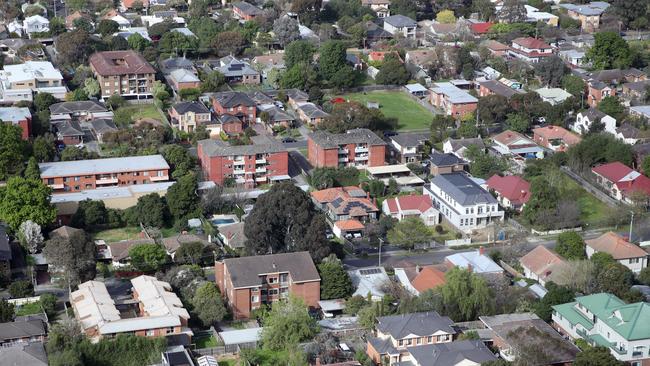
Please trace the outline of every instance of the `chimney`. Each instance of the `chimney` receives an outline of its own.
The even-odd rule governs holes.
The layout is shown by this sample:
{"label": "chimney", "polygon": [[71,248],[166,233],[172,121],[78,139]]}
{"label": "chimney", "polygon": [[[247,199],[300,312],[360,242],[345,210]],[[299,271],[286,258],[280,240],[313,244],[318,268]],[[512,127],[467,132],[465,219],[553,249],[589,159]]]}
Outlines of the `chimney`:
{"label": "chimney", "polygon": [[485,250],[483,246],[480,246],[479,249],[479,253],[481,256],[485,255]]}
{"label": "chimney", "polygon": [[472,265],[468,263],[467,268],[467,269],[470,273],[473,272],[473,267]]}
{"label": "chimney", "polygon": [[420,273],[422,269],[418,263],[416,266],[416,273]]}

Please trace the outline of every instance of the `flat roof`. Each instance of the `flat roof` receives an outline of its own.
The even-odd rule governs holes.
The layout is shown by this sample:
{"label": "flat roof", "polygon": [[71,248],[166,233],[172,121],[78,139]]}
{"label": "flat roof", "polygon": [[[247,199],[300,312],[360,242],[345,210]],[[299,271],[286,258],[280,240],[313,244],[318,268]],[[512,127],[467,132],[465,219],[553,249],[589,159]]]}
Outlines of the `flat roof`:
{"label": "flat roof", "polygon": [[42,178],[68,176],[91,175],[95,174],[139,171],[152,170],[160,170],[171,169],[162,155],[150,155],[146,156],[138,156],[114,158],[56,162],[44,163],[40,163],[39,166]]}
{"label": "flat roof", "polygon": [[224,345],[234,345],[239,344],[256,342],[260,340],[263,327],[256,327],[258,328],[253,328],[237,330],[225,331],[218,333],[219,337],[224,341]]}
{"label": "flat roof", "polygon": [[380,174],[399,173],[403,173],[410,172],[410,169],[404,164],[399,164],[395,165],[390,165],[370,167],[365,167],[369,174],[374,175]]}
{"label": "flat roof", "polygon": [[477,103],[478,99],[473,96],[466,91],[459,88],[449,82],[439,82],[432,84],[435,86],[430,89],[437,94],[442,94],[447,95],[452,103]]}

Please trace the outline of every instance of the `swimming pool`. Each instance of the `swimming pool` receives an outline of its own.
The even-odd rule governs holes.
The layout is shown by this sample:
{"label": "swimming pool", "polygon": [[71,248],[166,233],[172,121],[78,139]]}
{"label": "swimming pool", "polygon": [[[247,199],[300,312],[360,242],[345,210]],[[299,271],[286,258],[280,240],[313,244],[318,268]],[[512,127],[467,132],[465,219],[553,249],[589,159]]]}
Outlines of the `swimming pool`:
{"label": "swimming pool", "polygon": [[234,219],[230,218],[215,218],[211,220],[211,223],[216,226],[230,224],[237,222]]}

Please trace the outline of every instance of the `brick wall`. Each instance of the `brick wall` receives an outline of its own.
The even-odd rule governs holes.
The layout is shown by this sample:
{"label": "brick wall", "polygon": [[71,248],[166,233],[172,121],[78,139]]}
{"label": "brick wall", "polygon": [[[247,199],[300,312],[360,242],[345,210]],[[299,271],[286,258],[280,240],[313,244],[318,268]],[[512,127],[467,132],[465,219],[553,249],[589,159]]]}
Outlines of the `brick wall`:
{"label": "brick wall", "polygon": [[381,145],[377,146],[369,146],[369,155],[368,166],[372,167],[377,166],[381,166],[385,165],[386,149],[386,145]]}
{"label": "brick wall", "polygon": [[[43,183],[47,185],[63,185],[68,188],[54,190],[54,193],[69,192],[74,192],[89,189],[94,189],[99,187],[120,186],[125,186],[150,183],[152,182],[150,178],[153,176],[158,176],[158,170],[151,171],[146,171],[128,172],[114,173],[108,172],[99,174],[63,177],[45,178],[42,179]],[[115,176],[117,180],[117,183],[105,184],[98,184],[97,180],[99,176],[105,174]],[[164,172],[162,176],[167,176],[168,181],[169,169],[160,169]]]}
{"label": "brick wall", "polygon": [[318,302],[320,299],[320,281],[315,281],[313,282],[307,282],[303,283],[293,284],[289,287],[289,292],[293,295],[303,299],[304,303],[311,308],[318,308]]}

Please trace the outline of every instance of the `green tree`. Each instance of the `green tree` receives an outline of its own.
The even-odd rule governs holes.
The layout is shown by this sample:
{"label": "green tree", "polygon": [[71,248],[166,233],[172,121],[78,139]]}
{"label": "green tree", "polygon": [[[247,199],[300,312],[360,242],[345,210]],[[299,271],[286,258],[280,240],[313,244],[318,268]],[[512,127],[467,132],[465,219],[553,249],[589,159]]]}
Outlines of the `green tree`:
{"label": "green tree", "polygon": [[8,302],[6,299],[2,298],[1,300],[0,298],[0,322],[3,323],[7,323],[13,321],[14,317],[14,305]]}
{"label": "green tree", "polygon": [[368,301],[362,296],[359,295],[355,295],[351,297],[346,301],[345,311],[346,314],[356,315],[359,311],[367,305],[368,305]]}
{"label": "green tree", "polygon": [[116,22],[112,20],[108,19],[101,19],[97,25],[96,30],[103,37],[107,37],[105,36],[111,35],[119,31],[119,24]]}
{"label": "green tree", "polygon": [[130,224],[141,224],[145,226],[159,227],[163,227],[166,221],[168,209],[164,199],[156,193],[152,193],[139,197],[136,205],[129,209],[127,213],[127,217]]}
{"label": "green tree", "polygon": [[108,212],[103,201],[87,199],[86,200],[79,202],[77,212],[72,216],[71,225],[78,228],[95,228],[106,223],[107,222]]}
{"label": "green tree", "polygon": [[596,282],[598,285],[598,290],[602,292],[608,292],[622,298],[626,297],[633,283],[634,276],[630,269],[617,262],[606,264],[603,268],[597,268],[598,272]]}
{"label": "green tree", "polygon": [[205,254],[209,254],[211,258],[211,253],[206,253],[205,250],[207,248],[203,243],[199,242],[188,242],[186,243],[182,243],[176,251],[174,255],[174,260],[176,263],[193,264],[200,264],[203,262],[203,258]]}
{"label": "green tree", "polygon": [[80,29],[84,31],[89,33],[93,32],[94,28],[93,25],[89,19],[85,17],[80,17],[82,18],[78,18],[73,21],[73,25],[74,29]]}
{"label": "green tree", "polygon": [[167,261],[167,254],[165,249],[163,246],[156,244],[138,244],[133,246],[129,250],[129,254],[131,265],[138,270],[145,272],[154,272],[160,269]]}
{"label": "green tree", "polygon": [[297,88],[302,90],[307,89],[313,84],[315,84],[318,77],[317,73],[312,66],[306,63],[299,63],[294,65],[289,69],[282,73],[279,83],[282,88]]}
{"label": "green tree", "polygon": [[494,305],[492,301],[492,295],[489,286],[484,278],[467,270],[456,267],[446,273],[446,283],[439,288],[440,300],[440,312],[447,315],[455,321],[464,321],[475,320],[480,315],[486,315],[492,313]]}
{"label": "green tree", "polygon": [[197,180],[195,175],[190,173],[178,179],[168,190],[166,197],[170,213],[177,220],[186,220],[190,218],[194,215],[198,215],[200,211],[199,206],[199,198],[197,194]]}
{"label": "green tree", "polygon": [[550,87],[556,87],[561,86],[562,78],[569,73],[569,68],[565,65],[563,60],[557,56],[550,56],[552,57],[547,57],[534,65],[535,76],[538,76],[543,84]]}
{"label": "green tree", "polygon": [[71,286],[94,278],[96,270],[95,245],[88,235],[83,230],[67,227],[61,227],[57,231],[50,233],[50,238],[46,243],[42,253],[47,257],[49,264],[63,269],[64,275]]}
{"label": "green tree", "polygon": [[557,285],[551,281],[545,284],[548,293],[536,304],[534,306],[534,313],[547,322],[551,320],[551,316],[553,311],[552,306],[553,306],[574,301],[575,296],[572,290],[567,287]]}
{"label": "green tree", "polygon": [[130,49],[140,52],[144,51],[144,49],[151,45],[151,42],[150,42],[146,39],[139,33],[133,33],[126,39]]}
{"label": "green tree", "polygon": [[595,347],[590,347],[577,354],[575,361],[573,364],[575,366],[621,366],[626,365],[626,363],[619,361],[613,356],[608,348],[600,346]]}
{"label": "green tree", "polygon": [[15,175],[20,174],[24,166],[24,163],[27,158],[28,145],[22,138],[22,130],[19,126],[9,123],[0,123],[0,181],[4,181]]}
{"label": "green tree", "polygon": [[38,164],[35,158],[31,157],[28,162],[27,166],[23,174],[24,178],[26,179],[35,180],[39,180],[40,178],[40,172]]}
{"label": "green tree", "polygon": [[158,48],[163,52],[181,54],[185,54],[189,52],[196,52],[198,49],[198,41],[196,37],[189,36],[179,32],[174,31],[170,31],[162,35],[162,37],[158,44]]}
{"label": "green tree", "polygon": [[563,257],[568,260],[578,260],[586,258],[585,248],[585,244],[581,236],[577,233],[573,231],[569,231],[560,234],[557,239],[557,244],[555,248],[556,252]]}
{"label": "green tree", "polygon": [[319,62],[320,71],[324,79],[330,80],[338,71],[346,66],[346,46],[344,42],[340,41],[329,41],[321,46]]}
{"label": "green tree", "polygon": [[587,50],[585,57],[588,61],[591,61],[595,69],[629,68],[632,62],[632,53],[628,44],[617,32],[611,31],[602,31],[594,34],[595,41],[593,46]]}
{"label": "green tree", "polygon": [[41,111],[48,110],[51,105],[57,102],[56,98],[51,94],[49,93],[39,92],[34,96],[33,103],[37,111]]}
{"label": "green tree", "polygon": [[285,48],[284,60],[287,70],[297,64],[303,63],[310,65],[313,61],[313,56],[315,52],[315,48],[312,43],[304,40],[299,40],[289,43]]}
{"label": "green tree", "polygon": [[387,85],[403,85],[407,83],[410,77],[410,76],[403,63],[396,55],[391,53],[386,56],[383,63],[380,68],[380,70],[375,79],[378,84]]}
{"label": "green tree", "polygon": [[56,295],[50,293],[40,294],[40,302],[41,306],[46,314],[49,316],[47,317],[53,318],[56,314],[56,307],[57,299]]}
{"label": "green tree", "polygon": [[594,265],[595,266],[597,270],[599,270],[603,269],[612,264],[616,263],[616,262],[611,254],[603,252],[595,252],[589,259]]}
{"label": "green tree", "polygon": [[317,212],[309,196],[299,188],[288,182],[276,184],[266,193],[260,196],[246,221],[245,230],[246,241],[245,246],[249,254],[259,254],[304,251],[309,251],[316,262],[330,254],[330,247],[326,235],[327,226],[324,217]]}
{"label": "green tree", "polygon": [[626,165],[631,166],[634,159],[634,155],[631,146],[617,139],[609,133],[594,133],[587,136],[578,144],[571,147],[568,151],[568,164],[573,170],[581,172],[590,170],[594,165],[611,162],[618,161]]}
{"label": "green tree", "polygon": [[537,177],[531,182],[530,195],[531,197],[525,206],[523,212],[523,216],[530,224],[541,227],[544,229],[548,229],[549,222],[545,219],[556,211],[559,200],[559,194],[558,189],[550,184],[545,177]]}
{"label": "green tree", "polygon": [[281,351],[297,347],[299,343],[312,338],[317,332],[317,326],[315,321],[309,314],[307,307],[301,299],[290,295],[288,301],[282,301],[274,302],[270,311],[263,321],[262,340],[263,348],[275,351]]}
{"label": "green tree", "polygon": [[479,131],[474,121],[462,121],[460,124],[459,128],[457,130],[458,135],[462,137],[463,138],[473,138],[478,136],[479,132]]}
{"label": "green tree", "polygon": [[273,31],[280,44],[280,45],[284,46],[293,41],[300,38],[299,25],[298,21],[291,17],[287,16],[283,16],[276,19],[273,23]]}
{"label": "green tree", "polygon": [[406,249],[413,249],[416,245],[429,243],[433,236],[432,232],[419,217],[412,218],[407,218],[402,220],[398,223],[388,232],[387,237],[389,242],[394,245],[398,245]]}
{"label": "green tree", "polygon": [[646,285],[650,285],[650,267],[645,267],[647,268],[642,269],[638,276],[638,281],[643,284]]}
{"label": "green tree", "polygon": [[165,159],[170,165],[173,179],[178,179],[196,169],[197,163],[196,158],[190,154],[186,149],[179,145],[168,145],[162,148],[162,154]]}
{"label": "green tree", "polygon": [[576,97],[580,97],[585,91],[586,85],[583,79],[578,76],[570,74],[563,76],[562,81],[562,86],[565,90],[571,94]]}
{"label": "green tree", "polygon": [[438,23],[447,24],[452,24],[456,23],[456,18],[453,11],[451,10],[445,10],[438,12],[436,16],[436,20]]}
{"label": "green tree", "polygon": [[126,105],[126,102],[123,97],[118,94],[113,94],[106,100],[106,104],[111,110],[116,111],[117,109]]}
{"label": "green tree", "polygon": [[56,149],[54,136],[51,134],[47,134],[45,135],[37,136],[34,140],[32,144],[32,148],[33,156],[37,162],[49,162],[53,160],[56,155]]}
{"label": "green tree", "polygon": [[496,13],[495,5],[489,0],[474,0],[472,3],[472,9],[479,14],[482,20],[487,21],[492,20]]}
{"label": "green tree", "polygon": [[223,86],[226,82],[225,76],[221,72],[217,71],[212,71],[201,74],[201,91],[206,92],[216,92],[220,90],[221,86]]}
{"label": "green tree", "polygon": [[95,97],[99,96],[101,90],[98,81],[92,78],[89,78],[85,80],[83,89],[89,98],[90,97]]}
{"label": "green tree", "polygon": [[606,96],[599,102],[597,108],[602,112],[613,117],[618,121],[622,120],[625,114],[625,108],[620,102],[618,98],[614,96]]}
{"label": "green tree", "polygon": [[222,297],[216,285],[212,282],[205,282],[204,284],[197,288],[196,292],[192,299],[193,311],[198,316],[204,327],[208,327],[222,320],[227,313],[226,309],[223,302]]}
{"label": "green tree", "polygon": [[22,222],[29,220],[33,221],[41,226],[45,226],[53,222],[56,217],[56,209],[50,202],[50,197],[51,189],[38,180],[31,180],[20,177],[12,177],[7,182],[6,186],[0,188],[0,221],[6,222],[12,230],[18,229]]}
{"label": "green tree", "polygon": [[503,173],[507,168],[507,163],[502,158],[495,156],[489,154],[472,144],[467,150],[465,156],[471,161],[470,166],[470,173],[474,176],[487,179],[493,175]]}
{"label": "green tree", "polygon": [[12,298],[21,298],[33,296],[34,290],[33,286],[30,281],[25,280],[16,281],[12,282],[8,289],[9,292]]}
{"label": "green tree", "polygon": [[646,17],[650,14],[646,3],[633,0],[614,0],[610,2],[612,7],[613,13],[620,17],[624,24],[636,29],[638,30],[639,24],[647,24],[648,21]]}
{"label": "green tree", "polygon": [[511,130],[522,133],[526,133],[530,127],[530,121],[528,117],[524,114],[520,113],[512,113],[508,114],[507,121],[508,126]]}
{"label": "green tree", "polygon": [[69,0],[67,3],[68,8],[74,11],[80,11],[86,9],[88,4],[87,5],[87,0]]}
{"label": "green tree", "polygon": [[518,0],[505,0],[501,9],[497,15],[500,20],[506,23],[518,23],[525,22],[527,13],[526,9],[523,3]]}
{"label": "green tree", "polygon": [[318,265],[318,269],[321,279],[321,299],[327,300],[332,299],[340,299],[349,297],[353,293],[354,289],[350,277],[339,259],[334,255],[332,254],[326,258]]}

